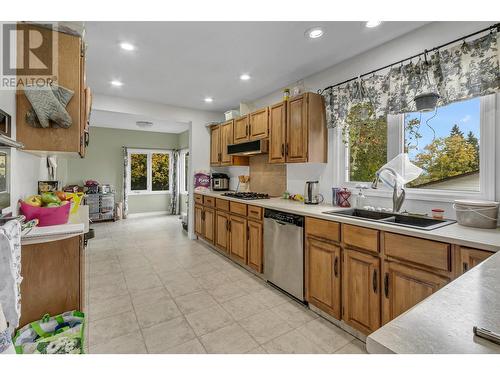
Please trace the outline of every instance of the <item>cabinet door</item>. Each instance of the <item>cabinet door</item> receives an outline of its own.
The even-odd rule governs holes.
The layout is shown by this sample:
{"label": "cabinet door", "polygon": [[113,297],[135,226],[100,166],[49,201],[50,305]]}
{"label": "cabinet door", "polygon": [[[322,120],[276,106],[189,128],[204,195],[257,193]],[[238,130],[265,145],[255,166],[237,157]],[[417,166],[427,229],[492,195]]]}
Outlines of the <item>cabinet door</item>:
{"label": "cabinet door", "polygon": [[211,135],[210,158],[210,164],[213,165],[220,165],[221,157],[220,128],[219,124],[211,127]]}
{"label": "cabinet door", "polygon": [[384,262],[385,270],[383,284],[384,288],[383,293],[383,324],[387,323],[412,307],[435,292],[450,281],[443,277],[425,271],[414,269],[405,265],[393,262]]}
{"label": "cabinet door", "polygon": [[286,158],[287,162],[307,162],[308,142],[307,115],[307,95],[303,94],[293,98],[288,102],[287,115],[287,133]]}
{"label": "cabinet door", "polygon": [[224,123],[220,125],[220,139],[221,165],[232,165],[232,156],[227,153],[227,146],[233,142],[233,121],[231,121]]}
{"label": "cabinet door", "polygon": [[243,218],[235,216],[230,216],[230,255],[235,259],[242,262],[242,263],[246,263],[247,259],[247,220]]}
{"label": "cabinet door", "polygon": [[249,140],[249,120],[248,116],[243,116],[236,119],[235,119],[234,123],[233,136],[233,140],[235,144],[245,142]]}
{"label": "cabinet door", "polygon": [[269,136],[269,116],[268,107],[259,110],[254,112],[249,115],[250,135],[250,140],[254,140],[266,138]]}
{"label": "cabinet door", "polygon": [[461,247],[460,249],[462,265],[462,273],[464,273],[472,268],[476,266],[483,261],[493,254],[493,253],[487,251]]}
{"label": "cabinet door", "polygon": [[87,310],[86,287],[87,287],[86,282],[86,259],[84,241],[84,237],[82,234],[79,238],[79,267],[80,271],[79,275],[80,281],[80,289],[79,294],[80,292],[79,303],[79,310],[87,314]]}
{"label": "cabinet door", "polygon": [[215,224],[216,229],[215,234],[215,245],[220,249],[229,254],[229,214],[217,210],[215,218],[216,226]]}
{"label": "cabinet door", "polygon": [[341,300],[340,285],[340,247],[327,242],[317,240],[308,237],[306,252],[308,269],[307,272],[307,283],[306,287],[307,293],[307,299],[309,303],[325,311],[337,319],[340,319]]}
{"label": "cabinet door", "polygon": [[195,205],[194,210],[195,233],[200,236],[204,236],[203,225],[203,207],[199,205]]}
{"label": "cabinet door", "polygon": [[343,320],[354,328],[365,334],[369,334],[380,327],[380,260],[376,257],[350,249],[344,249],[344,259],[342,271],[343,279]]}
{"label": "cabinet door", "polygon": [[271,106],[269,112],[269,127],[270,131],[269,152],[269,163],[284,163],[286,160],[285,154],[286,132],[286,101],[278,104]]}
{"label": "cabinet door", "polygon": [[203,224],[204,228],[203,229],[204,237],[207,241],[212,242],[214,242],[215,226],[215,210],[211,208],[204,207],[203,211]]}
{"label": "cabinet door", "polygon": [[252,268],[258,272],[262,272],[263,260],[263,224],[260,222],[248,220],[248,257],[247,262],[248,266]]}

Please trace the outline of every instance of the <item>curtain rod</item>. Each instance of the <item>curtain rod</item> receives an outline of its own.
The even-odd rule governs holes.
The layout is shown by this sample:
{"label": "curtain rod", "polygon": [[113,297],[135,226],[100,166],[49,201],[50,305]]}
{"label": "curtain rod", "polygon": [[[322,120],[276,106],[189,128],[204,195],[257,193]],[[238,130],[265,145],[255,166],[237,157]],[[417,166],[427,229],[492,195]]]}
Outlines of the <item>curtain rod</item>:
{"label": "curtain rod", "polygon": [[333,88],[350,82],[358,79],[359,78],[367,76],[377,72],[391,67],[405,62],[424,55],[427,55],[427,53],[438,50],[449,45],[453,44],[479,34],[496,29],[500,32],[500,23],[497,23],[488,27],[467,35],[456,39],[446,43],[442,44],[431,49],[427,49],[422,52],[409,57],[398,61],[373,70],[356,77],[348,79],[339,83],[326,87],[322,90],[318,90],[318,93],[321,94],[326,91]]}

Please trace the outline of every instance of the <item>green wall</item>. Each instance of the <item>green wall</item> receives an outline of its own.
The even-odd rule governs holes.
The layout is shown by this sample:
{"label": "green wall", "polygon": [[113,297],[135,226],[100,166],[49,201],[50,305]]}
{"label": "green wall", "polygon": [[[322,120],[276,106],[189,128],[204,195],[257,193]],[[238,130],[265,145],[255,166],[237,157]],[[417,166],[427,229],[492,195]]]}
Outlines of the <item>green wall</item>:
{"label": "green wall", "polygon": [[189,131],[185,131],[185,132],[178,134],[179,138],[178,148],[181,149],[189,148]]}
{"label": "green wall", "polygon": [[[82,185],[84,180],[93,179],[103,184],[112,184],[116,190],[116,201],[123,201],[123,159],[122,146],[138,148],[150,148],[173,149],[184,147],[184,143],[180,143],[181,137],[185,143],[185,133],[177,134],[150,132],[96,127],[91,127],[90,141],[85,159],[69,159],[67,165],[67,183]],[[164,195],[144,195],[142,196],[129,196],[129,213],[135,213],[157,211],[167,211],[171,197]]]}

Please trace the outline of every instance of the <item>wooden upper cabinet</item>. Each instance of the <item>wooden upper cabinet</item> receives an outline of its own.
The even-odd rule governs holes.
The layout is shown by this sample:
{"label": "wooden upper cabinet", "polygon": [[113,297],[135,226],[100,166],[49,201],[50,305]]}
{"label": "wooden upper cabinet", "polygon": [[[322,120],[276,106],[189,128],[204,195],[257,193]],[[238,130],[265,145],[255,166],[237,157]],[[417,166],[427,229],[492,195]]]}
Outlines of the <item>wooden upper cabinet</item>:
{"label": "wooden upper cabinet", "polygon": [[230,255],[235,259],[243,263],[247,263],[247,220],[241,217],[230,215]]}
{"label": "wooden upper cabinet", "polygon": [[233,120],[224,123],[220,125],[220,150],[221,156],[220,161],[220,165],[232,165],[232,156],[227,153],[227,146],[233,143]]}
{"label": "wooden upper cabinet", "polygon": [[341,316],[341,281],[340,277],[341,271],[341,261],[340,257],[341,253],[340,247],[330,243],[314,239],[308,237],[306,241],[307,272],[306,285],[306,297],[308,302],[340,320]]}
{"label": "wooden upper cabinet", "polygon": [[229,242],[230,238],[229,233],[230,235],[229,228],[229,214],[218,210],[216,212],[215,221],[216,225],[215,236],[214,242],[215,246],[226,253],[229,253]]}
{"label": "wooden upper cabinet", "polygon": [[383,279],[383,325],[400,315],[435,292],[449,282],[449,279],[435,274],[394,262],[385,262],[384,267],[385,271]]}
{"label": "wooden upper cabinet", "polygon": [[221,164],[221,129],[220,125],[213,125],[210,130],[210,138],[211,142],[210,151],[210,164],[213,166],[217,166]]}
{"label": "wooden upper cabinet", "polygon": [[287,162],[307,162],[308,148],[307,104],[307,95],[300,95],[291,99],[288,104],[287,144],[286,146]]}
{"label": "wooden upper cabinet", "polygon": [[476,266],[489,257],[494,254],[492,252],[481,250],[463,247],[460,248],[461,264],[461,272],[464,273],[472,268]]}
{"label": "wooden upper cabinet", "polygon": [[[30,24],[19,23],[16,28],[19,30],[17,43],[18,51],[22,51],[22,35],[30,30],[40,32],[44,39],[56,41],[53,45],[57,47],[57,71],[53,73],[53,78],[57,84],[75,92],[65,109],[71,117],[72,121],[70,128],[53,127],[47,128],[40,128],[34,127],[26,121],[26,114],[32,107],[24,92],[22,87],[17,90],[16,95],[16,139],[24,144],[27,151],[48,151],[80,154],[82,157],[85,152],[85,134],[87,117],[90,96],[85,100],[85,87],[84,74],[85,64],[81,38],[77,36],[66,34]],[[50,51],[44,44],[36,50],[38,55],[48,55]],[[25,65],[19,63],[17,78],[21,79],[29,73],[21,68]]]}
{"label": "wooden upper cabinet", "polygon": [[269,134],[269,112],[267,107],[253,112],[249,116],[249,126],[250,140],[254,140],[268,138]]}
{"label": "wooden upper cabinet", "polygon": [[252,221],[254,220],[248,220],[248,253],[247,262],[248,266],[252,268],[256,271],[260,273],[262,272],[263,264],[263,226],[262,222]]}
{"label": "wooden upper cabinet", "polygon": [[286,102],[282,102],[269,107],[269,131],[270,135],[269,150],[269,163],[284,163],[286,160],[285,154],[286,134]]}
{"label": "wooden upper cabinet", "polygon": [[308,162],[327,163],[328,138],[328,134],[326,126],[326,116],[323,98],[321,95],[313,93],[305,93],[292,98],[288,101],[287,116],[287,142],[285,146],[286,162],[290,163],[297,162]]}
{"label": "wooden upper cabinet", "polygon": [[239,143],[241,143],[249,141],[250,137],[249,126],[249,116],[245,115],[234,120],[233,138],[233,142],[234,144]]}
{"label": "wooden upper cabinet", "polygon": [[343,257],[344,257],[342,270],[343,284],[343,320],[354,328],[365,334],[369,334],[380,327],[380,258],[349,249],[344,249]]}

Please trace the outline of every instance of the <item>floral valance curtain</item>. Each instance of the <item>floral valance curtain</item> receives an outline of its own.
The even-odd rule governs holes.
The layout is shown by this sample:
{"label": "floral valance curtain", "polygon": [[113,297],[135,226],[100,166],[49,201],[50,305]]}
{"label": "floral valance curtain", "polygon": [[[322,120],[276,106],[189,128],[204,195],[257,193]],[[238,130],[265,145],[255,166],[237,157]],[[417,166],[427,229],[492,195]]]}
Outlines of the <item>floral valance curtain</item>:
{"label": "floral valance curtain", "polygon": [[445,49],[428,53],[418,61],[393,67],[383,74],[379,73],[327,90],[323,93],[326,102],[327,126],[331,128],[345,126],[348,114],[353,105],[369,102],[374,114],[377,118],[390,114],[398,114],[416,111],[414,99],[418,94],[434,92],[439,95],[438,106],[479,96],[487,95],[500,90],[500,32],[494,31],[483,37]]}

